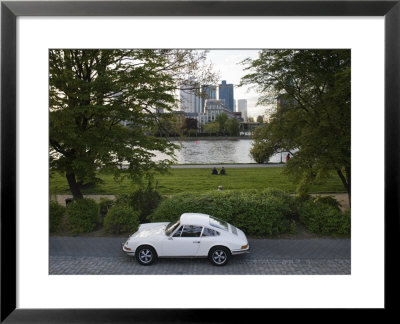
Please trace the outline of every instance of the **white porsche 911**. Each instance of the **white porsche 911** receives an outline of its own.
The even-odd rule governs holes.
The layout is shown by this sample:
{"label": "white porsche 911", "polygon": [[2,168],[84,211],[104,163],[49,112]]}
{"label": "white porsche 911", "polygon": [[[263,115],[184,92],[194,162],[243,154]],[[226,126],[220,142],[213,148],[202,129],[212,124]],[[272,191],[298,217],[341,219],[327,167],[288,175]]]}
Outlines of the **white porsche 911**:
{"label": "white porsche 911", "polygon": [[246,237],[243,231],[224,221],[209,215],[197,213],[183,213],[176,222],[148,223],[140,225],[137,232],[130,236],[122,246],[123,251],[129,255],[135,256],[138,262],[143,265],[151,265],[159,257],[208,257],[212,264],[219,266],[226,265],[231,255],[245,253],[249,251],[249,245]]}

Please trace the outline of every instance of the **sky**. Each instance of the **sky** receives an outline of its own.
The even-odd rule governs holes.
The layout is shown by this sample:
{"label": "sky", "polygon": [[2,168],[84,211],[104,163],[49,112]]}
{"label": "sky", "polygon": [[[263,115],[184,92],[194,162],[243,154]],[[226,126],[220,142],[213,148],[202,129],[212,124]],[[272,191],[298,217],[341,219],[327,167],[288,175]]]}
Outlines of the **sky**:
{"label": "sky", "polygon": [[258,95],[256,91],[248,88],[250,86],[236,87],[240,82],[242,76],[249,73],[243,70],[244,66],[238,63],[249,57],[253,59],[257,58],[258,54],[258,50],[210,50],[208,54],[208,61],[212,63],[214,68],[214,71],[218,73],[220,77],[217,84],[220,84],[222,80],[226,80],[228,84],[234,84],[234,97],[237,106],[237,99],[247,99],[247,103],[248,117],[254,117],[255,120],[260,115],[265,115],[266,107],[264,106],[257,106]]}

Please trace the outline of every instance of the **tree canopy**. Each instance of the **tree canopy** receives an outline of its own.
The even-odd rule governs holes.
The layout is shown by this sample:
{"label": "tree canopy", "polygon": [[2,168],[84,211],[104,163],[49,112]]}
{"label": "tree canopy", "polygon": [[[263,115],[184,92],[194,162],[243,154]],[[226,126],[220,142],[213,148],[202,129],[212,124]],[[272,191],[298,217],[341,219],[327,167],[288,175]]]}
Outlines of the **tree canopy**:
{"label": "tree canopy", "polygon": [[[174,93],[179,87],[179,83],[195,71],[201,71],[200,67],[205,58],[205,53],[188,50],[124,50],[104,49],[80,50],[58,49],[49,51],[50,140],[50,168],[66,175],[73,197],[82,199],[81,184],[96,181],[95,173],[99,170],[113,172],[117,178],[120,174],[122,162],[127,165],[127,174],[133,179],[138,179],[155,171],[165,171],[170,162],[166,160],[156,162],[152,159],[157,151],[172,156],[175,146],[166,139],[149,135],[159,121],[160,111],[169,111],[178,103]],[[213,78],[205,68],[204,77]]]}
{"label": "tree canopy", "polygon": [[238,120],[234,118],[229,118],[225,123],[225,129],[229,136],[239,136],[240,132],[240,124]]}
{"label": "tree canopy", "polygon": [[270,116],[269,122],[257,128],[254,134],[254,143],[251,153],[257,162],[262,163],[267,161],[272,155],[281,151],[290,151],[293,156],[287,164],[286,172],[299,184],[299,191],[306,191],[310,184],[324,179],[333,171],[339,176],[350,198],[351,194],[351,137],[351,107],[350,103],[351,95],[351,55],[350,50],[262,50],[256,60],[247,59],[243,61],[249,74],[242,78],[242,84],[250,84],[255,86],[260,93],[259,104],[266,104],[277,103],[276,109]]}
{"label": "tree canopy", "polygon": [[215,122],[208,123],[203,126],[203,131],[206,133],[226,136],[224,135],[233,136],[238,136],[240,132],[240,125],[238,120],[234,118],[230,118],[226,113],[221,113],[216,116],[215,121]]}

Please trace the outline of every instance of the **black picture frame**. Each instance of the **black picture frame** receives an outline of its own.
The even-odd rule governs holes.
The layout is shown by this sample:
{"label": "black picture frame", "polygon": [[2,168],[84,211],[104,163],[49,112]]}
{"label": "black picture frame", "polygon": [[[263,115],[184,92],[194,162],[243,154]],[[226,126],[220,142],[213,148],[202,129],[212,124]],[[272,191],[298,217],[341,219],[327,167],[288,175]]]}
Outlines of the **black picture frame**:
{"label": "black picture frame", "polygon": [[400,199],[399,190],[399,163],[400,147],[399,142],[400,60],[400,0],[389,1],[266,1],[259,1],[79,1],[2,1],[1,6],[1,322],[12,323],[70,323],[147,322],[151,321],[164,322],[210,322],[225,321],[240,312],[262,312],[262,310],[214,310],[211,317],[209,311],[199,310],[164,310],[101,309],[16,309],[16,302],[16,161],[16,35],[16,19],[20,16],[384,16],[385,22],[385,195],[385,309],[390,310],[397,306],[389,296],[395,295],[398,279],[394,268],[389,265],[392,259],[398,257],[398,251],[393,257],[390,251],[392,246],[398,247]]}

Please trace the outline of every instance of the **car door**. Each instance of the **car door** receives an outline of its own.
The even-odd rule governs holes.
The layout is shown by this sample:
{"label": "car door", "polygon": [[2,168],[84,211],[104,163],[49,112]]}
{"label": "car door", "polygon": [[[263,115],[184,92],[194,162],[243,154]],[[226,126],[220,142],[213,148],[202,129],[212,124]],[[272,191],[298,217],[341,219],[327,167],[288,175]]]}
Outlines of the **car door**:
{"label": "car door", "polygon": [[166,238],[163,247],[163,256],[197,256],[197,252],[199,248],[200,244],[200,237],[202,230],[201,226],[188,225],[184,225],[179,227],[177,231],[171,236]]}
{"label": "car door", "polygon": [[209,227],[204,227],[202,234],[200,238],[200,246],[198,251],[197,252],[198,256],[207,256],[211,248],[211,247],[215,246],[218,242],[220,242],[219,238],[220,234],[219,232],[213,229],[207,228]]}

